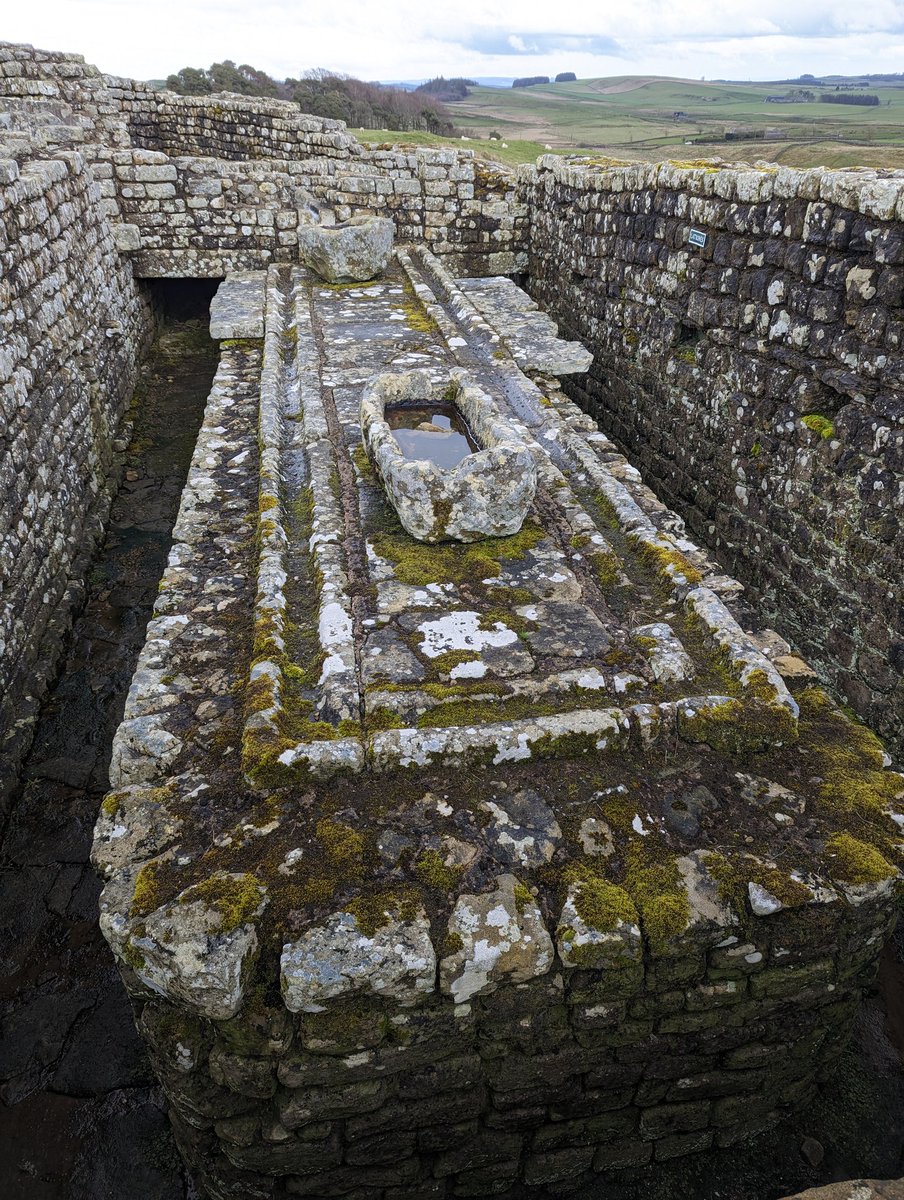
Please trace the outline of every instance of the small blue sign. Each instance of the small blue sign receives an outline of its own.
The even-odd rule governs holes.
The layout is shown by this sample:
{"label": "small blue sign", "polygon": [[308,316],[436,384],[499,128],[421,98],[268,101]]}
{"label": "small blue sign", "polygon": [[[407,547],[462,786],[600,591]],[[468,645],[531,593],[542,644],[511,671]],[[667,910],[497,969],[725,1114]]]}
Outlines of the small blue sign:
{"label": "small blue sign", "polygon": [[706,232],[691,228],[688,238],[689,244],[701,248],[706,246],[708,236]]}

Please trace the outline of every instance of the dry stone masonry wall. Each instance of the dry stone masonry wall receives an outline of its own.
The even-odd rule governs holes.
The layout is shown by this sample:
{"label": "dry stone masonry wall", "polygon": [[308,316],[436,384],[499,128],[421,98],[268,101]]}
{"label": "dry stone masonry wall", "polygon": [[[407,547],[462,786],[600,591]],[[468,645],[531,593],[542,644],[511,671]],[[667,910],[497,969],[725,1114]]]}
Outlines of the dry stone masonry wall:
{"label": "dry stone masonry wall", "polygon": [[145,84],[104,75],[78,58],[1,44],[0,91],[13,125],[35,130],[51,148],[84,145],[87,157],[98,162],[106,215],[129,228],[118,230],[119,248],[132,254],[139,276],[218,276],[231,269],[296,259],[298,213],[313,205],[330,207],[340,220],[370,212],[393,217],[401,240],[426,240],[438,253],[451,255],[475,273],[486,274],[523,269],[527,211],[516,193],[516,177],[474,158],[473,152],[383,145],[364,147],[349,135],[341,122],[305,116],[292,103],[227,95],[198,98],[153,91]]}
{"label": "dry stone masonry wall", "polygon": [[[900,739],[904,726],[904,359],[902,343],[904,290],[904,181],[894,173],[766,168],[745,170],[678,164],[615,166],[573,163],[546,157],[522,174],[531,210],[530,290],[563,325],[595,351],[594,366],[570,391],[616,440],[661,493],[744,581],[754,586],[766,613],[822,671],[838,693],[887,737]],[[706,235],[704,248],[688,242],[692,228]]]}
{"label": "dry stone masonry wall", "polygon": [[[428,250],[410,251],[374,284],[329,288],[295,266],[224,283],[214,311],[224,353],[184,498],[174,549],[114,749],[113,784],[95,833],[94,861],[106,880],[101,914],[168,1096],[181,1149],[210,1196],[363,1196],[379,1200],[470,1195],[543,1196],[613,1172],[737,1142],[778,1124],[829,1076],[893,918],[904,784],[870,734],[840,715],[775,635],[742,631],[735,584],[720,573],[550,376],[524,376],[506,347],[498,306],[494,330]],[[425,545],[405,536],[362,449],[358,410],[366,379],[389,367],[417,366],[436,382],[468,373],[506,414],[537,463],[538,495],[522,533],[484,543]]]}
{"label": "dry stone masonry wall", "polygon": [[0,792],[5,792],[45,682],[52,673],[68,611],[78,599],[89,552],[102,527],[109,501],[109,484],[122,418],[135,381],[137,361],[153,327],[153,313],[134,282],[131,266],[117,255],[111,228],[101,211],[99,189],[80,152],[60,152],[48,159],[4,158],[0,143],[0,428],[2,513],[0,517],[0,757],[5,762]]}
{"label": "dry stone masonry wall", "polygon": [[[4,385],[4,700],[23,715],[50,658],[39,647],[104,504],[104,484],[150,315],[132,276],[226,277],[211,316],[221,353],[161,589],[117,737],[92,857],[105,882],[101,917],[169,1100],[180,1146],[210,1197],[344,1196],[354,1200],[555,1193],[612,1172],[740,1141],[779,1122],[827,1079],[894,918],[904,784],[873,734],[838,711],[788,644],[768,628],[576,398],[747,577],[844,694],[891,734],[900,728],[900,414],[897,376],[902,250],[898,177],[671,166],[615,168],[545,159],[515,175],[462,151],[360,146],[341,128],[274,101],[177,97],[102,74],[76,57],[1,45]],[[467,543],[422,544],[405,534],[361,443],[360,403],[368,379],[416,370],[438,391],[459,383],[480,390],[536,471],[537,490],[519,533]],[[399,250],[382,278],[329,286],[299,263],[299,225],[372,214],[393,218]],[[527,270],[533,293],[572,341],[506,275]]]}

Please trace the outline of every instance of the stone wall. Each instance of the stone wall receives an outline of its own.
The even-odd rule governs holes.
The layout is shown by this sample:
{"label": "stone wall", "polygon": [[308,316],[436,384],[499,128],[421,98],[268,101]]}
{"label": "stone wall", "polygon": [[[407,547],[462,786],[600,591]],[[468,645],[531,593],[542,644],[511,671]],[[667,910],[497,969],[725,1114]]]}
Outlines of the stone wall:
{"label": "stone wall", "polygon": [[[576,1189],[599,1176],[739,1142],[782,1121],[828,1079],[894,918],[904,777],[886,769],[879,741],[837,711],[781,640],[736,608],[738,587],[683,535],[682,525],[549,376],[539,385],[520,371],[500,334],[424,248],[402,253],[377,285],[330,290],[297,266],[225,282],[212,309],[222,352],[153,616],[117,736],[91,858],[105,878],[100,915],[170,1102],[179,1145],[209,1197],[347,1196],[352,1200],[405,1200],[472,1195],[549,1196]],[[472,369],[537,462],[538,496],[522,533],[488,543],[427,545],[403,534],[359,439],[364,381],[404,363],[436,361],[444,349]]]}
{"label": "stone wall", "polygon": [[291,102],[224,94],[200,97],[182,96],[166,91],[156,91],[135,81],[105,77],[107,85],[99,95],[100,111],[125,120],[133,145],[177,156],[191,154],[230,160],[266,159],[291,160],[313,157],[344,159],[363,153],[360,144],[346,132],[345,122],[305,115]]}
{"label": "stone wall", "polygon": [[[902,292],[904,288],[904,179],[875,172],[699,167],[662,164],[609,168],[544,158],[521,175],[530,209],[530,290],[569,332],[594,350],[595,364],[570,392],[629,453],[651,485],[744,582],[752,586],[765,614],[820,670],[842,698],[888,738],[904,732],[904,531],[899,520],[904,498],[904,374]],[[707,234],[702,250],[687,244],[691,227]]]}
{"label": "stone wall", "polygon": [[[666,957],[613,958],[606,969],[558,971],[454,1005],[451,998],[431,997],[414,1008],[362,996],[327,1003],[324,1012],[289,1014],[277,995],[260,993],[232,1021],[210,1021],[157,999],[141,1004],[139,1024],[171,1104],[171,1117],[181,1150],[210,1196],[348,1196],[400,1200],[453,1196],[544,1197],[577,1188],[595,1177],[716,1147],[729,1147],[779,1123],[816,1094],[817,1081],[829,1078],[863,987],[873,972],[861,967],[872,940],[885,934],[890,911],[867,904],[839,923],[831,906],[771,916],[739,939],[717,932]],[[505,917],[517,925],[516,909],[510,904]],[[494,902],[507,905],[501,889]]]}
{"label": "stone wall", "polygon": [[51,150],[79,146],[98,168],[106,215],[117,225],[119,250],[132,256],[140,276],[219,276],[227,270],[296,259],[298,210],[313,204],[331,209],[338,220],[371,212],[394,217],[399,241],[426,241],[435,253],[451,256],[463,273],[488,274],[521,270],[525,264],[527,209],[517,194],[515,173],[476,159],[472,151],[378,144],[364,146],[346,132],[344,123],[305,115],[293,103],[225,94],[208,97],[182,97],[135,81],[102,75],[78,56],[36,51],[31,47],[0,43],[0,96],[14,128],[23,127]]}
{"label": "stone wall", "polygon": [[370,212],[393,217],[399,241],[426,241],[437,253],[454,256],[460,267],[486,274],[523,266],[527,208],[516,199],[514,177],[489,170],[479,161],[450,150],[378,150],[344,163],[325,156],[294,160],[242,161],[184,155],[174,158],[157,151],[92,147],[93,164],[122,251],[130,256],[139,276],[221,277],[227,270],[265,267],[271,263],[298,261],[298,221],[311,220],[311,206],[330,208],[339,220]]}
{"label": "stone wall", "polygon": [[[3,581],[0,611],[0,727],[5,732],[0,753],[6,771],[13,768],[48,677],[52,674],[68,612],[80,595],[87,554],[101,529],[107,507],[115,443],[136,376],[136,362],[153,326],[152,311],[133,280],[131,266],[117,256],[110,227],[99,211],[100,192],[81,156],[70,151],[46,160],[0,158],[0,319],[3,329],[0,351],[0,487],[4,500],[0,517],[0,577]],[[0,781],[0,794],[11,783],[9,774]]]}

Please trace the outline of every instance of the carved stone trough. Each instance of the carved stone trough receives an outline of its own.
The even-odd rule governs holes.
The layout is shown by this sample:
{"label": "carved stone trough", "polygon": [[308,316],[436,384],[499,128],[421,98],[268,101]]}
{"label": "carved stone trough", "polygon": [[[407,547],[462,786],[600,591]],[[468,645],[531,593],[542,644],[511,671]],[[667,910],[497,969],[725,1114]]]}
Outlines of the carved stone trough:
{"label": "carved stone trough", "polygon": [[[426,370],[380,374],[366,383],[361,404],[362,439],[369,457],[406,532],[422,542],[458,541],[470,542],[489,537],[509,536],[520,530],[536,491],[537,473],[532,453],[511,422],[503,417],[490,396],[466,380],[463,372],[452,372],[448,380],[435,384]],[[392,414],[405,409],[451,408],[461,419],[475,448],[452,466],[443,466],[427,457],[407,457],[391,424]],[[427,421],[419,427],[442,433]]]}
{"label": "carved stone trough", "polygon": [[362,215],[338,224],[303,224],[298,227],[299,254],[302,261],[328,282],[363,282],[380,275],[387,267],[392,251],[395,228],[392,218]]}

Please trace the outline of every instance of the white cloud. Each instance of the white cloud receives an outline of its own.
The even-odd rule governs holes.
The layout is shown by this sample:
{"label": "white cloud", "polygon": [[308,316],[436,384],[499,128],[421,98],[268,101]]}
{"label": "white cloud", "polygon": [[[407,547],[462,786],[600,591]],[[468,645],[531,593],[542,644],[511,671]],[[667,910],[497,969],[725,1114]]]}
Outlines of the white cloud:
{"label": "white cloud", "polygon": [[154,0],[151,7],[128,0],[35,0],[6,8],[2,33],[5,39],[82,53],[107,72],[157,79],[185,65],[205,66],[224,57],[250,63],[282,78],[319,65],[369,78],[419,78],[437,73],[505,76],[573,70],[580,76],[634,73],[684,74],[693,77],[773,78],[803,73],[900,70],[904,59],[904,2],[892,0],[794,0],[650,0],[603,0],[593,5],[550,6],[547,0],[380,0],[263,0]]}

